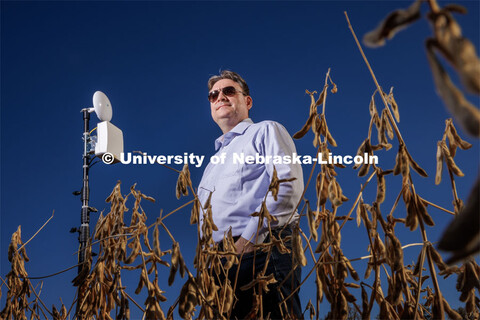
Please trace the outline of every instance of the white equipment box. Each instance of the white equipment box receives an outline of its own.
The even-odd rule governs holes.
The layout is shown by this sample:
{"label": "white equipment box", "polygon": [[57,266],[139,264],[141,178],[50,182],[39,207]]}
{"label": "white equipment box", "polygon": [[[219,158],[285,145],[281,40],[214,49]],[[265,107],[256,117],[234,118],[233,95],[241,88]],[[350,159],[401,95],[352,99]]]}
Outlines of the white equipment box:
{"label": "white equipment box", "polygon": [[108,121],[104,121],[97,124],[97,142],[95,146],[95,155],[101,158],[103,154],[108,153],[112,154],[115,159],[114,163],[120,161],[120,154],[123,153],[123,134],[121,130],[112,124]]}

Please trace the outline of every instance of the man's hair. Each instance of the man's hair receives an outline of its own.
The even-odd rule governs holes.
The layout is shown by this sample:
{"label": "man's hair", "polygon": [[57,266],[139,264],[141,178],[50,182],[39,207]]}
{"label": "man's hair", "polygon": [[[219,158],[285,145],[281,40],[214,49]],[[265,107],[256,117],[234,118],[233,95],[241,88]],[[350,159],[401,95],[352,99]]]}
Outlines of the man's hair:
{"label": "man's hair", "polygon": [[220,75],[216,75],[209,78],[208,83],[208,90],[210,91],[216,82],[223,79],[228,79],[232,80],[240,85],[244,94],[248,96],[250,95],[249,92],[249,88],[247,84],[243,78],[238,74],[235,72],[228,70],[223,70]]}

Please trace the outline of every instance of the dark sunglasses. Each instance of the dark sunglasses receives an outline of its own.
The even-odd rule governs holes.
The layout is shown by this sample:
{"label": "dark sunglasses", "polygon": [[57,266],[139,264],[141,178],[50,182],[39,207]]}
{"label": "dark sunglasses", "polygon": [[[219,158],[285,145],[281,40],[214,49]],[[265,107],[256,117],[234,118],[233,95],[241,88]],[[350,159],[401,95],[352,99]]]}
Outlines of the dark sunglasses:
{"label": "dark sunglasses", "polygon": [[236,90],[235,87],[231,86],[228,86],[221,89],[212,91],[208,94],[208,100],[212,103],[216,101],[217,100],[220,93],[221,91],[225,96],[229,97],[233,97],[236,93],[240,93],[246,95],[244,92]]}

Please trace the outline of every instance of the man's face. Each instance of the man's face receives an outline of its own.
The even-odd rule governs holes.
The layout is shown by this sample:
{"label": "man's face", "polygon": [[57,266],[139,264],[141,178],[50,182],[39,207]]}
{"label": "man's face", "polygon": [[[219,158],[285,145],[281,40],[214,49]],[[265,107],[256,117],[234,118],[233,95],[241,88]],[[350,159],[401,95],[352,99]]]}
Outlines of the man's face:
{"label": "man's face", "polygon": [[241,93],[243,91],[238,83],[229,79],[222,79],[215,83],[210,91],[219,90],[232,85],[238,92],[234,95],[230,97],[225,96],[221,90],[217,100],[210,103],[211,107],[211,113],[213,120],[217,123],[224,133],[228,132],[240,122],[248,117],[248,111],[252,106],[252,98]]}

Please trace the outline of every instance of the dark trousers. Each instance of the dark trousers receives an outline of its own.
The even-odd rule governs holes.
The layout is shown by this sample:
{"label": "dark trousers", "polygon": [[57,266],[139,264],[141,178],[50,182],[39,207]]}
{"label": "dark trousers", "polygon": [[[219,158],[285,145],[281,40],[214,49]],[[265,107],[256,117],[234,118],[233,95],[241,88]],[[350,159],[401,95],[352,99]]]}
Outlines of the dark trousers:
{"label": "dark trousers", "polygon": [[[263,319],[270,313],[270,319],[303,319],[298,290],[285,304],[279,305],[282,300],[290,295],[293,290],[299,286],[301,277],[301,271],[300,266],[293,272],[278,290],[279,286],[286,278],[293,268],[291,253],[281,254],[274,245],[269,259],[266,271],[264,275],[267,276],[273,273],[274,277],[277,282],[268,286],[269,292],[262,292]],[[251,313],[255,302],[254,292],[253,288],[246,290],[240,290],[241,287],[250,283],[258,274],[262,272],[265,266],[268,254],[267,253],[257,249],[256,254],[252,252],[244,254],[239,266],[235,264],[227,273],[233,287],[238,267],[240,268],[238,276],[235,294],[238,299],[234,305],[230,319],[258,319],[260,314]],[[281,236],[284,238],[292,233],[291,229],[285,228]],[[279,228],[271,231],[277,239],[280,229]],[[284,244],[291,250],[291,240]],[[258,284],[254,289],[258,295]],[[252,269],[255,263],[255,277]],[[270,235],[266,238],[265,242],[269,242]]]}

